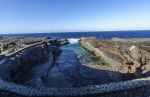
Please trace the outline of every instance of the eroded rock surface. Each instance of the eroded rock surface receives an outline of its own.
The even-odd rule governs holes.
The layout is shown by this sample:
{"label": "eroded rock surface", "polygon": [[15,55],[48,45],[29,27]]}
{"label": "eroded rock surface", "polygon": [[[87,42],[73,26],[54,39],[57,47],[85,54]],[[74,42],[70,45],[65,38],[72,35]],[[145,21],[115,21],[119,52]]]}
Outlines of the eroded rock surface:
{"label": "eroded rock surface", "polygon": [[[61,51],[58,46],[59,42],[55,39],[55,43],[54,40],[54,39],[53,39],[46,37],[44,38],[32,38],[10,38],[2,40],[2,41],[5,45],[4,52],[8,50],[12,51],[12,49],[15,49],[15,51],[14,52],[10,52],[6,54],[5,54],[2,52],[0,56],[2,56],[1,59],[0,68],[1,72],[0,73],[0,77],[2,80],[14,82],[15,83],[33,87],[39,87],[44,86],[44,84],[47,80],[48,77],[47,77],[50,70],[54,63],[56,58],[59,54]],[[12,39],[14,43],[14,45],[10,47],[9,45],[10,45],[9,43]],[[24,41],[24,43],[18,44],[22,41]],[[25,46],[18,49],[15,48],[17,48],[21,47],[19,46]]]}
{"label": "eroded rock surface", "polygon": [[139,78],[147,76],[148,78],[150,69],[149,67],[150,53],[150,39],[125,39],[113,38],[110,40],[100,40],[93,37],[87,38],[89,37],[81,38],[80,42],[82,46],[95,54],[98,58],[100,63],[99,64],[95,63],[96,65],[100,65],[100,69],[104,69],[104,68],[111,71],[115,71],[119,72],[123,74],[128,74],[133,76],[133,78]]}
{"label": "eroded rock surface", "polygon": [[69,43],[70,42],[66,39],[60,39],[59,42],[61,45],[64,45]]}
{"label": "eroded rock surface", "polygon": [[1,44],[0,66],[0,71],[1,69],[0,75],[0,79],[5,81],[9,81],[15,83],[23,85],[37,88],[40,87],[45,87],[45,84],[48,80],[48,74],[52,67],[55,62],[56,57],[60,54],[61,50],[59,48],[60,44],[61,45],[57,39],[52,39],[48,37],[40,38],[23,38],[16,37],[12,38],[5,38],[0,40]]}
{"label": "eroded rock surface", "polygon": [[58,40],[53,38],[48,37],[40,38],[33,38],[17,37],[13,37],[11,38],[1,38],[0,41],[0,54],[3,55],[8,55],[10,54],[18,51],[28,47],[28,46],[37,45],[43,42],[45,42],[49,44],[49,45],[58,46],[64,45],[68,43],[69,43],[67,39],[62,39]]}

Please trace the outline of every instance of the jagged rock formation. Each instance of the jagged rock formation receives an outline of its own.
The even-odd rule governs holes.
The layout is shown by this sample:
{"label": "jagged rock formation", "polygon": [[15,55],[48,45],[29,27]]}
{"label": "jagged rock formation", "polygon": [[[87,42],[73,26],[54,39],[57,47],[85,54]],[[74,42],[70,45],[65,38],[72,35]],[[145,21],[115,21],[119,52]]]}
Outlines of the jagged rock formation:
{"label": "jagged rock formation", "polygon": [[91,51],[101,60],[101,65],[103,65],[106,67],[111,67],[110,69],[113,71],[117,71],[121,73],[128,74],[133,74],[134,76],[134,78],[139,78],[145,76],[150,76],[145,72],[149,72],[149,63],[150,55],[149,51],[150,45],[149,47],[150,39],[125,39],[113,38],[110,40],[101,40],[94,38],[81,38],[80,42],[82,46]]}
{"label": "jagged rock formation", "polygon": [[[16,38],[9,38],[1,39],[1,47],[0,64],[0,71],[1,69],[0,75],[0,79],[4,81],[7,81],[23,85],[37,88],[40,87],[45,87],[45,83],[48,81],[47,77],[50,70],[54,63],[56,58],[59,54],[61,51],[58,46],[60,46],[61,45],[59,41],[56,39],[52,39],[48,37],[42,38],[18,38],[14,37]],[[7,51],[10,51],[6,53],[3,53]]]}
{"label": "jagged rock formation", "polygon": [[[1,72],[0,73],[0,77],[2,80],[9,81],[16,83],[25,85],[34,87],[38,87],[43,85],[43,82],[45,82],[47,78],[48,74],[49,71],[52,66],[53,62],[54,62],[56,57],[59,55],[60,51],[60,50],[57,46],[58,43],[54,44],[54,41],[47,40],[46,38],[43,38],[43,40],[39,42],[40,41],[35,41],[38,43],[36,43],[32,41],[31,43],[27,43],[31,45],[26,45],[25,47],[15,51],[16,52],[9,53],[5,55],[2,56],[5,56],[1,59],[3,59],[0,64],[0,68]],[[19,46],[21,46],[15,42],[16,45],[11,47],[11,48],[15,48]],[[24,40],[30,41],[30,37],[29,40],[27,38]],[[6,42],[7,46],[9,46],[8,42]],[[40,40],[38,39],[33,39],[36,40]],[[7,41],[9,40],[10,42],[9,38]],[[21,38],[16,38],[19,39]],[[56,39],[55,41],[57,41]],[[52,45],[51,43],[52,41]],[[22,43],[21,45],[23,45]]]}
{"label": "jagged rock formation", "polygon": [[63,39],[59,40],[52,38],[48,37],[40,38],[33,38],[17,37],[14,37],[10,38],[1,38],[0,41],[0,51],[1,55],[7,55],[22,49],[27,47],[30,46],[42,43],[42,42],[46,42],[50,44],[48,45],[59,46],[64,45],[68,43],[69,43],[67,39]]}
{"label": "jagged rock formation", "polygon": [[64,45],[69,43],[70,42],[66,39],[60,39],[59,42],[61,45]]}
{"label": "jagged rock formation", "polygon": [[20,54],[15,55],[17,54],[10,55],[9,57],[5,57],[7,58],[5,62],[3,62],[0,66],[1,71],[0,74],[1,79],[5,80],[14,81],[18,79],[23,73],[26,73],[29,68],[42,64],[48,61],[50,56],[52,58],[54,57],[49,55],[52,55],[49,53],[51,53],[47,44],[45,43],[43,43],[43,44],[31,47],[26,49],[26,51],[20,52]]}

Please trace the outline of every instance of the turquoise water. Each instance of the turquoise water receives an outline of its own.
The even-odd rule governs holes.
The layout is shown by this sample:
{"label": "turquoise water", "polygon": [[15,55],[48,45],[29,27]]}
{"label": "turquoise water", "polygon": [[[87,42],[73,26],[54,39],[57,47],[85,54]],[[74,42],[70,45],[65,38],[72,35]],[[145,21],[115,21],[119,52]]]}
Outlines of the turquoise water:
{"label": "turquoise water", "polygon": [[[81,66],[86,65],[84,64],[89,64],[92,60],[91,61],[91,56],[88,52],[84,50],[80,44],[74,43],[76,44],[71,44],[65,45],[61,47],[62,51],[62,52],[58,58],[57,57],[58,68],[60,72],[61,73],[62,73],[71,84],[76,87],[76,86],[80,86],[84,84],[86,85],[89,84],[90,80],[89,81],[87,77],[84,77],[84,76],[83,72],[81,75],[82,68],[81,70]],[[80,59],[77,58],[77,56],[80,56]]]}
{"label": "turquoise water", "polygon": [[[92,61],[90,57],[92,56],[88,53],[88,52],[84,50],[80,44],[76,43],[75,44],[71,44],[65,45],[61,47],[62,51],[62,52],[58,58],[57,61],[59,65],[58,66],[59,69],[62,70],[67,69],[67,68],[75,66],[81,64],[87,64],[91,62]],[[80,60],[77,59],[77,56],[81,57],[80,58]],[[86,59],[84,60],[81,59]]]}

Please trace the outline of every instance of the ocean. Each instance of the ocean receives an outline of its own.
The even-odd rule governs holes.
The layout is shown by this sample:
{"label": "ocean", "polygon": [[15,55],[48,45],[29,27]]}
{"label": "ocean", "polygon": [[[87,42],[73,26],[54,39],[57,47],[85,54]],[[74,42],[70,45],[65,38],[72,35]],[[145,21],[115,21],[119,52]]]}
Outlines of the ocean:
{"label": "ocean", "polygon": [[7,37],[5,38],[12,37],[34,37],[36,38],[43,37],[47,36],[59,39],[64,38],[73,38],[88,37],[96,37],[100,39],[109,39],[113,37],[124,38],[150,38],[150,30],[142,30],[144,31],[140,30],[142,31],[103,31],[97,32],[99,31],[95,32],[75,32],[59,33],[34,33],[30,34],[32,33],[28,34],[0,34],[0,36]]}

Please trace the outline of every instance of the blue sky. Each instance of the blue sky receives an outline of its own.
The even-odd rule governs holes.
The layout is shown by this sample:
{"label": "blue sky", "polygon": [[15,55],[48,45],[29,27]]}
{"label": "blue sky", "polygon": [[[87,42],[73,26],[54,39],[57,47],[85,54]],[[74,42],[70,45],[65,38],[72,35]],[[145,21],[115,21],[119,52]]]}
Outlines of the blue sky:
{"label": "blue sky", "polygon": [[62,32],[83,31],[100,31],[121,30],[150,30],[150,0],[0,0],[0,34],[5,33],[27,33],[56,32]]}

